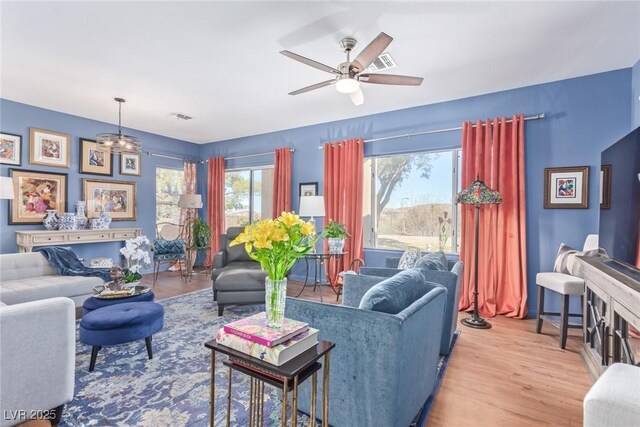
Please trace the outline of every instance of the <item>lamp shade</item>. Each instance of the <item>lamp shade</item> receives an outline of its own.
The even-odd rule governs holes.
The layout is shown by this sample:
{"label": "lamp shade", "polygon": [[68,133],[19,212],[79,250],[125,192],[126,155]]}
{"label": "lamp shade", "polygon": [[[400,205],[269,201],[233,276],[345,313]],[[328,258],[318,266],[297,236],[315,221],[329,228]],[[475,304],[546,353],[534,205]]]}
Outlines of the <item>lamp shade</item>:
{"label": "lamp shade", "polygon": [[200,194],[181,194],[179,200],[178,205],[180,208],[193,209],[200,209],[203,205],[202,198]]}
{"label": "lamp shade", "polygon": [[325,215],[324,199],[323,196],[301,196],[300,199],[299,211],[299,215],[305,217],[324,217]]}
{"label": "lamp shade", "polygon": [[11,177],[0,177],[0,199],[14,199],[14,194],[13,181]]}
{"label": "lamp shade", "polygon": [[496,191],[488,188],[483,181],[478,178],[468,187],[456,195],[456,203],[475,205],[492,204],[498,204],[502,202],[502,196]]}

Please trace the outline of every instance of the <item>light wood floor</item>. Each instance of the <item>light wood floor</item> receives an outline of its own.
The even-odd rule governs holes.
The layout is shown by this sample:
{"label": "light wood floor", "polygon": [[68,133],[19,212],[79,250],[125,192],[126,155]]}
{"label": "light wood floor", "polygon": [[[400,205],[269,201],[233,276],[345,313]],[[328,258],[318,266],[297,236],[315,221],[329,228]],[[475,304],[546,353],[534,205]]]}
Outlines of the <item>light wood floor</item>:
{"label": "light wood floor", "polygon": [[[580,341],[579,330],[571,330],[566,350],[561,350],[558,345],[558,330],[546,323],[543,327],[543,334],[535,334],[535,320],[520,321],[501,317],[490,320],[494,328],[488,330],[475,330],[459,325],[462,331],[428,421],[427,426],[552,426],[582,426],[582,401],[591,384],[590,378],[578,352]],[[207,274],[197,274],[186,285],[181,282],[179,273],[161,273],[154,291],[159,299],[210,287],[211,282]],[[320,299],[319,289],[314,293],[311,287],[307,287],[301,297],[316,300]],[[330,288],[324,288],[324,301],[334,303],[337,298]],[[290,282],[287,294],[295,296],[301,288],[301,283]],[[143,284],[152,285],[151,276],[143,278]]]}

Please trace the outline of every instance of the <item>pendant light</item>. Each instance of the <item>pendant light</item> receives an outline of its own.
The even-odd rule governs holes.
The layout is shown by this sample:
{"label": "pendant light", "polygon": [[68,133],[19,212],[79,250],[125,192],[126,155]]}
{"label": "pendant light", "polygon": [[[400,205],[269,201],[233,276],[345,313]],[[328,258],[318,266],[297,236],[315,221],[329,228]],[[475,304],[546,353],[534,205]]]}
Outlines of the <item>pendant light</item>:
{"label": "pendant light", "polygon": [[133,153],[137,154],[141,152],[142,148],[142,141],[135,137],[122,134],[121,123],[121,113],[122,103],[127,102],[122,98],[113,98],[119,104],[118,111],[118,133],[101,133],[96,136],[96,141],[99,146],[114,153]]}

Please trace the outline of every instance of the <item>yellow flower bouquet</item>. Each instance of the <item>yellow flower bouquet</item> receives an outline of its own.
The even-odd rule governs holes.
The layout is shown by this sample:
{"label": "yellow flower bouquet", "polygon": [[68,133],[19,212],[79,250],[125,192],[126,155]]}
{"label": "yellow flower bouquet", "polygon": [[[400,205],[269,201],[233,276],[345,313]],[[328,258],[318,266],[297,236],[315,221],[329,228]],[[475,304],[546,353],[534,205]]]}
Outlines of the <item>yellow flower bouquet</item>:
{"label": "yellow flower bouquet", "polygon": [[244,231],[235,238],[230,244],[231,246],[243,244],[249,256],[260,263],[261,267],[268,275],[266,282],[266,307],[268,325],[276,328],[280,327],[284,318],[284,302],[286,294],[286,276],[296,260],[301,258],[313,249],[317,238],[314,225],[304,221],[296,214],[289,212],[283,212],[278,218],[263,220],[245,227]]}

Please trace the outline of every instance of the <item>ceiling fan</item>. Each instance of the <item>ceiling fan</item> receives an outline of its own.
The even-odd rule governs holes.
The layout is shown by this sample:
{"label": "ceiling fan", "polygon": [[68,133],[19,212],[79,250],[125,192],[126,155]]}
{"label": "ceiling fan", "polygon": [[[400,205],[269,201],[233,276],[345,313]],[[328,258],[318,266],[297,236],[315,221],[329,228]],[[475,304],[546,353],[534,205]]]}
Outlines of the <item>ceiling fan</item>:
{"label": "ceiling fan", "polygon": [[347,57],[345,62],[341,63],[336,69],[321,63],[286,50],[279,52],[283,55],[318,69],[336,75],[332,79],[311,85],[289,93],[289,95],[296,95],[327,86],[335,85],[338,92],[348,94],[352,102],[356,105],[361,105],[365,101],[360,86],[360,82],[373,84],[418,86],[423,82],[423,77],[417,77],[398,75],[365,73],[368,67],[381,55],[391,42],[394,39],[382,31],[376,38],[365,47],[353,61],[350,60],[350,55],[358,41],[351,37],[345,37],[340,41],[340,45]]}

